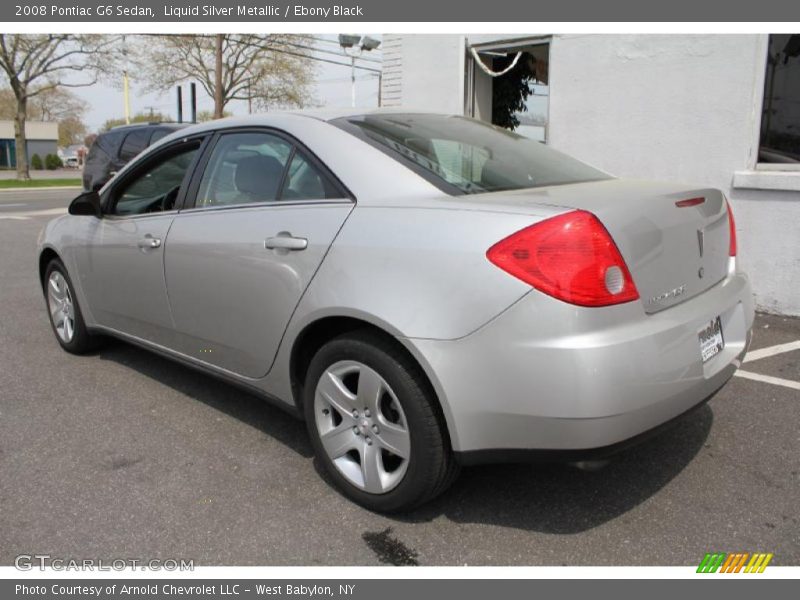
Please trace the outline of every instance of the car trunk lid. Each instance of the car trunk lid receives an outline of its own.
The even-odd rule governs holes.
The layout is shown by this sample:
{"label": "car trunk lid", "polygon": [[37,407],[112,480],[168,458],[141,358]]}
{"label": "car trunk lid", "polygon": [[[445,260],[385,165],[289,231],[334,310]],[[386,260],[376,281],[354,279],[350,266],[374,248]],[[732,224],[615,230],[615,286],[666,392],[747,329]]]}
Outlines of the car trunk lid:
{"label": "car trunk lid", "polygon": [[646,312],[655,313],[700,294],[722,280],[727,275],[729,254],[729,229],[725,198],[719,190],[677,184],[614,179],[603,181],[473,196],[476,200],[483,196],[485,204],[496,210],[502,206],[515,210],[536,205],[590,211],[601,221],[613,238],[628,266]]}

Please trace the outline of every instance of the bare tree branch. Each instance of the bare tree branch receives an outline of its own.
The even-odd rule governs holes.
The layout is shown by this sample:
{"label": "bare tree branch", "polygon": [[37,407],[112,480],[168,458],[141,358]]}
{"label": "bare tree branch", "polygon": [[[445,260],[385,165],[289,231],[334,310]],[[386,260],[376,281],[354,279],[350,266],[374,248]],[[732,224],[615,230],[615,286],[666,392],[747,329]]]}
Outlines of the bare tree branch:
{"label": "bare tree branch", "polygon": [[309,88],[313,77],[313,63],[295,48],[292,55],[281,52],[286,45],[304,38],[300,36],[277,34],[270,35],[232,34],[222,35],[220,84],[217,83],[216,62],[217,36],[212,34],[174,35],[139,36],[136,51],[141,78],[151,91],[166,91],[181,83],[195,81],[215,102],[215,113],[221,115],[231,100],[251,100],[260,108],[280,106],[301,106],[310,100]]}
{"label": "bare tree branch", "polygon": [[[113,68],[115,56],[113,52],[117,37],[112,36],[60,34],[39,34],[33,35],[11,34],[0,34],[0,68],[7,78],[16,102],[15,123],[15,134],[17,165],[17,175],[19,179],[29,179],[25,126],[29,100],[46,94],[60,87],[79,87],[95,84],[100,70]],[[78,72],[86,74],[88,78],[81,81],[65,81],[61,76]]]}

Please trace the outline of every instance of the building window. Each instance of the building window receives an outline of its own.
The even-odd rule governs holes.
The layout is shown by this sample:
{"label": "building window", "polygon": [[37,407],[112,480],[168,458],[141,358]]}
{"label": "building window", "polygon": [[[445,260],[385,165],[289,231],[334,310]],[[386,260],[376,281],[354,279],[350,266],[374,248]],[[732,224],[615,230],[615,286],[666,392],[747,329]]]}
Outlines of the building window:
{"label": "building window", "polygon": [[537,39],[525,41],[492,42],[471,46],[468,58],[465,113],[474,117],[511,130],[526,137],[542,142],[547,141],[547,127],[549,107],[549,43]]}
{"label": "building window", "polygon": [[769,43],[762,114],[758,163],[768,163],[771,169],[783,164],[786,168],[800,168],[800,34],[777,34],[769,36]]}

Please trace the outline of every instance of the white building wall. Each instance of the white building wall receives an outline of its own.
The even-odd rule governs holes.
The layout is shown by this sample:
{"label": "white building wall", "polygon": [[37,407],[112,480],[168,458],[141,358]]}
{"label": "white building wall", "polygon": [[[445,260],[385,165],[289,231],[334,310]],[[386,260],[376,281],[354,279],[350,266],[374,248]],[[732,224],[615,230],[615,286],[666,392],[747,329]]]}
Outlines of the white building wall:
{"label": "white building wall", "polygon": [[382,80],[382,106],[403,106],[447,113],[462,113],[464,108],[464,65],[465,55],[464,36],[456,35],[388,35],[383,36],[383,59],[385,64]]}
{"label": "white building wall", "polygon": [[[29,140],[58,140],[58,123],[32,120],[26,120],[26,138]],[[0,139],[14,139],[15,135],[14,131],[14,121],[10,120],[0,120]]]}
{"label": "white building wall", "polygon": [[[566,35],[553,38],[550,57],[550,142],[553,146],[619,176],[683,181],[720,187],[730,199],[736,219],[741,264],[751,277],[758,307],[764,310],[800,316],[800,191],[772,191],[733,188],[734,174],[753,168],[758,147],[759,124],[766,52],[766,36],[752,35]],[[800,172],[790,175],[800,184]]]}

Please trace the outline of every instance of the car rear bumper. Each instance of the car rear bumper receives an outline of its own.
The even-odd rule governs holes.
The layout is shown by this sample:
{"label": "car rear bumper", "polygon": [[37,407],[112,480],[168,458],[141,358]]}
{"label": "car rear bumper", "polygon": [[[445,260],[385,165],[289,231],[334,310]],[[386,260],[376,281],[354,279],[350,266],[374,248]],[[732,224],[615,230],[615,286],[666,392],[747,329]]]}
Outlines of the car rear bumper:
{"label": "car rear bumper", "polygon": [[[529,451],[565,451],[574,457],[602,453],[667,423],[708,399],[731,378],[746,352],[754,316],[752,295],[747,277],[737,272],[701,294],[669,309],[648,316],[639,301],[605,308],[584,308],[566,304],[534,290],[487,325],[467,337],[451,341],[411,339],[406,340],[427,369],[442,401],[454,450],[467,462],[514,459]],[[698,332],[719,315],[721,319],[726,348],[704,364],[701,359]]]}

